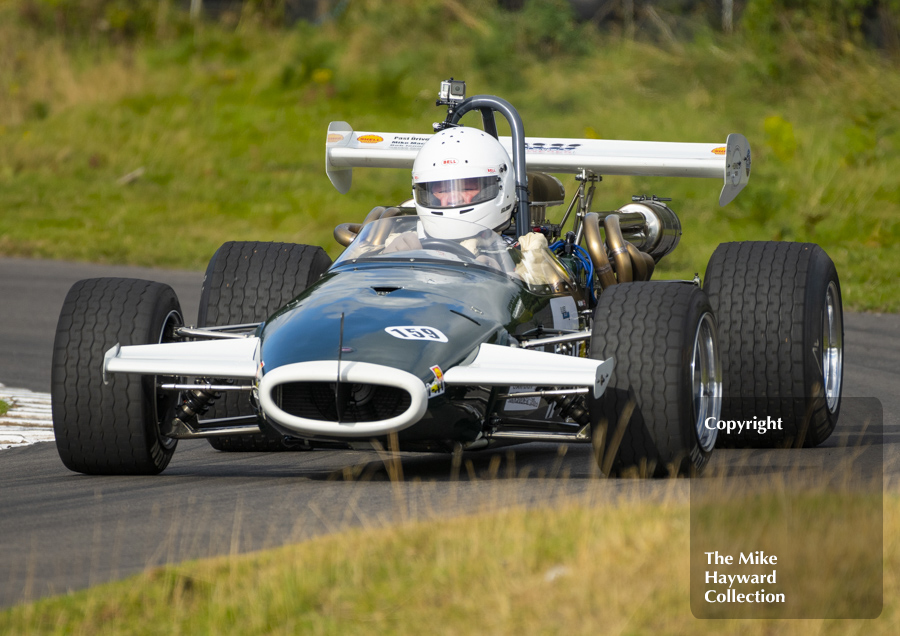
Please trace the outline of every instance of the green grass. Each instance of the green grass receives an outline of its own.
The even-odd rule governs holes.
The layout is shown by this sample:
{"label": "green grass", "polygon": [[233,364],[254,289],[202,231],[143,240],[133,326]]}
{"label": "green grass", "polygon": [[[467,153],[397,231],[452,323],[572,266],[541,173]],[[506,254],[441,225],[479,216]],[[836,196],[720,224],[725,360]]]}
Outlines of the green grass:
{"label": "green grass", "polygon": [[[404,171],[356,170],[351,194],[339,196],[324,175],[324,137],[328,121],[342,119],[359,129],[426,133],[442,113],[433,104],[439,80],[451,76],[468,80],[470,92],[502,95],[520,109],[529,135],[677,141],[723,142],[729,132],[744,132],[754,149],[754,171],[748,188],[728,208],[717,207],[717,181],[610,177],[600,186],[595,209],[615,209],[640,192],[672,197],[685,229],[680,248],[661,263],[661,277],[688,277],[701,272],[718,242],[747,239],[818,241],[837,263],[848,308],[900,311],[899,254],[895,244],[900,232],[900,110],[894,97],[900,93],[900,71],[895,63],[842,41],[823,51],[799,37],[783,37],[775,51],[749,45],[739,34],[729,40],[701,30],[694,41],[657,47],[570,24],[500,16],[494,8],[476,3],[435,0],[397,8],[372,0],[352,5],[337,21],[274,32],[247,21],[236,29],[210,24],[185,35],[143,39],[134,44],[86,43],[30,30],[7,7],[0,21],[0,254],[202,270],[215,249],[226,240],[280,240],[324,245],[333,257],[341,251],[330,234],[336,223],[361,220],[374,205],[396,203],[409,197],[409,175]],[[138,169],[142,175],[124,184],[120,179]]]}
{"label": "green grass", "polygon": [[[900,624],[900,554],[898,548],[900,500],[894,495],[884,501],[884,610],[876,620],[696,620],[690,609],[690,515],[687,503],[676,499],[640,504],[626,498],[600,506],[569,501],[552,510],[505,509],[474,516],[404,524],[384,529],[357,529],[262,553],[237,555],[149,570],[135,577],[0,612],[0,632],[14,634],[466,634],[611,633],[722,634],[895,634]],[[797,504],[789,519],[805,508],[826,519],[847,500],[818,496],[791,499]],[[816,580],[780,566],[779,574],[795,583],[786,588],[797,595],[835,578]],[[783,492],[770,498],[752,498],[753,508],[768,516],[786,505]],[[817,536],[806,543],[794,538],[807,558],[816,558],[822,548]],[[834,575],[853,570],[852,564],[833,559]],[[733,531],[726,535],[733,540],[741,530],[713,509]],[[818,523],[814,528],[827,535],[828,523]],[[820,604],[811,610],[824,613],[831,609]],[[841,593],[838,585],[825,592]],[[731,506],[740,513],[741,500]],[[863,538],[846,541],[853,547]]]}
{"label": "green grass", "polygon": [[4,415],[8,412],[9,408],[9,404],[2,400],[0,400],[0,416]]}

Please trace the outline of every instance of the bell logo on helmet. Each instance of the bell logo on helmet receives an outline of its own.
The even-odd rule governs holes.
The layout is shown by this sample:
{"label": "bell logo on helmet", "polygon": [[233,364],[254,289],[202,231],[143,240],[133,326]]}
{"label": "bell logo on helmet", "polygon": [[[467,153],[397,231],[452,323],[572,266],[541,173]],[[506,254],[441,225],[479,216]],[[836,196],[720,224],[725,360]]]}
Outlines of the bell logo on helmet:
{"label": "bell logo on helmet", "polygon": [[458,163],[457,159],[449,158],[448,159],[444,159],[442,163],[444,165],[454,165]]}

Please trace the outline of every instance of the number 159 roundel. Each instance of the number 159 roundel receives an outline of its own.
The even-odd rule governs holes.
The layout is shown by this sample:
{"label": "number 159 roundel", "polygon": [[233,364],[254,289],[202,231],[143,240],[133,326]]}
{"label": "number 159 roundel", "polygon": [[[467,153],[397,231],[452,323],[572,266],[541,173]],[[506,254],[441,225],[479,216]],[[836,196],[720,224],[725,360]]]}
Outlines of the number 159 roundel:
{"label": "number 159 roundel", "polygon": [[426,340],[447,343],[448,339],[445,334],[438,329],[426,326],[394,326],[385,328],[385,331],[396,338],[407,340]]}

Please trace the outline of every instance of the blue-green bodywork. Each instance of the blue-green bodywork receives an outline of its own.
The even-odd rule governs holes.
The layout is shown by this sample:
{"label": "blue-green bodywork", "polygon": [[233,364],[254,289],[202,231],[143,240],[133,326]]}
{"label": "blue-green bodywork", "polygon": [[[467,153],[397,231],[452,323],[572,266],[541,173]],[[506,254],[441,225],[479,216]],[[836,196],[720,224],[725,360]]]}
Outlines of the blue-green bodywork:
{"label": "blue-green bodywork", "polygon": [[[588,307],[577,286],[565,284],[555,289],[536,289],[491,268],[441,260],[395,258],[368,262],[340,262],[303,293],[271,317],[260,328],[263,373],[293,363],[322,360],[359,361],[399,368],[420,378],[426,385],[434,379],[433,366],[446,371],[473,355],[482,343],[505,345],[518,335],[554,332],[550,303],[552,297],[569,296],[582,308]],[[401,440],[435,440],[470,441],[476,438],[483,424],[483,414],[455,403],[465,397],[466,387],[456,387],[429,401],[429,409],[421,421],[400,433]],[[400,339],[385,331],[388,327],[423,325],[439,330],[447,337],[447,342]]]}

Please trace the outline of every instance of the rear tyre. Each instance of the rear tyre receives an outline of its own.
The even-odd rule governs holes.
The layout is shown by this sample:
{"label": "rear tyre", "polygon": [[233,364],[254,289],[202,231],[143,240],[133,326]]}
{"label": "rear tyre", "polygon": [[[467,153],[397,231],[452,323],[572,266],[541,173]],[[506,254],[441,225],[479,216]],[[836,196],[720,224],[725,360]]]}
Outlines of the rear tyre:
{"label": "rear tyre", "polygon": [[770,429],[762,435],[755,429],[719,436],[719,446],[757,447],[816,446],[826,440],[834,430],[840,412],[843,358],[843,327],[840,282],[833,262],[819,246],[809,243],[765,242],[724,243],[716,249],[707,267],[704,287],[719,320],[722,346],[724,399],[722,418],[728,420],[751,421],[755,418],[782,422],[782,430]]}
{"label": "rear tyre", "polygon": [[603,397],[591,403],[592,439],[602,473],[636,473],[641,476],[671,476],[696,473],[708,463],[718,432],[705,426],[709,418],[718,419],[721,402],[721,379],[716,320],[706,294],[697,286],[685,283],[636,282],[610,286],[601,294],[594,316],[591,357],[597,359],[614,358],[615,368]]}
{"label": "rear tyre", "polygon": [[51,402],[57,450],[63,462],[70,470],[87,474],[157,474],[167,467],[178,441],[162,436],[159,423],[173,412],[177,395],[156,391],[156,377],[112,373],[105,384],[102,371],[105,352],[115,345],[140,345],[172,341],[174,328],[183,325],[180,305],[174,292],[168,285],[136,279],[102,278],[78,281],[70,290],[63,304],[55,336],[51,382]]}
{"label": "rear tyre", "polygon": [[[262,322],[316,281],[331,266],[331,260],[321,247],[284,243],[252,242],[227,242],[220,247],[210,261],[203,280],[198,318],[199,327]],[[208,439],[213,448],[223,451],[254,452],[302,449],[301,446],[286,446],[282,435],[268,428],[260,420],[261,434],[213,437]],[[256,410],[243,392],[226,393],[213,404],[204,419],[249,416],[256,416]]]}

